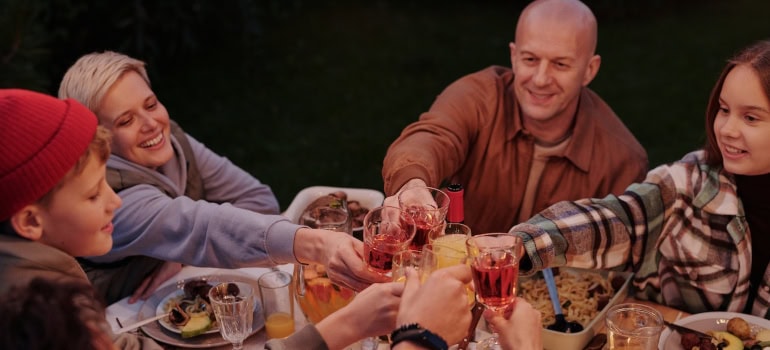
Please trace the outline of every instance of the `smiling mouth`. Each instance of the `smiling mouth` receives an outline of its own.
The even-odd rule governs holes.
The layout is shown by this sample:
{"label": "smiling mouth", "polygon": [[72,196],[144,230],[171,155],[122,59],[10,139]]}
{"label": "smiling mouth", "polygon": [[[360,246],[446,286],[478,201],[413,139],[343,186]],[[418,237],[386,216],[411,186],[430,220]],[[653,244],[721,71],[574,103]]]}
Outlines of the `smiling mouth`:
{"label": "smiling mouth", "polygon": [[149,148],[154,146],[160,143],[163,139],[163,133],[159,133],[156,137],[140,144],[140,147],[145,148]]}
{"label": "smiling mouth", "polygon": [[746,153],[746,151],[740,149],[725,145],[724,148],[725,152],[729,154],[736,155],[738,155]]}

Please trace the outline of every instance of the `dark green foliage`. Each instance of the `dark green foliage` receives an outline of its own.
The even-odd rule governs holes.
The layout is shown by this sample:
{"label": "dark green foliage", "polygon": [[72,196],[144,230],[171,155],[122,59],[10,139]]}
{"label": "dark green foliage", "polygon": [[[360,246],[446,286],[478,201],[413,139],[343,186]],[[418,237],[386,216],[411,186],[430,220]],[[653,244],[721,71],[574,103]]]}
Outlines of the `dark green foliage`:
{"label": "dark green foliage", "polygon": [[[387,146],[407,124],[417,119],[446,85],[461,76],[493,64],[509,65],[508,42],[513,40],[516,16],[527,1],[387,0],[363,1],[240,0],[102,1],[52,0],[0,0],[0,87],[17,86],[55,93],[64,71],[82,54],[111,48],[148,61],[154,89],[171,114],[191,134],[273,187],[284,209],[301,188],[317,185],[382,188],[380,169]],[[728,55],[756,40],[770,38],[770,2],[759,0],[643,0],[587,0],[599,19],[599,53],[602,57],[602,67],[591,87],[602,95],[647,149],[653,166],[680,158],[685,153],[703,144],[703,115],[708,94]]]}

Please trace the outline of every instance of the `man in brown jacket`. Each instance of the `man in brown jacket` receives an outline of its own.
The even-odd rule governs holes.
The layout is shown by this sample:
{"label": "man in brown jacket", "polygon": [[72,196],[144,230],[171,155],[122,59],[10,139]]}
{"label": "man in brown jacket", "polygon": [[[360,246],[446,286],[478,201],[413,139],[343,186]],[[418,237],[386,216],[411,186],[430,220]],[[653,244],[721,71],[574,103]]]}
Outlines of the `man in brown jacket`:
{"label": "man in brown jacket", "polygon": [[525,220],[557,201],[620,194],[630,183],[643,180],[648,164],[646,152],[608,105],[595,93],[586,87],[598,73],[601,59],[595,52],[597,40],[596,19],[589,8],[577,0],[536,0],[522,11],[516,29],[515,43],[509,43],[512,69],[494,66],[461,78],[445,89],[426,113],[406,128],[387,150],[382,171],[385,191],[390,196],[385,203],[394,203],[394,195],[402,189],[425,185],[437,187],[449,182],[462,184],[465,188],[465,221],[475,233],[504,232],[517,223]]}

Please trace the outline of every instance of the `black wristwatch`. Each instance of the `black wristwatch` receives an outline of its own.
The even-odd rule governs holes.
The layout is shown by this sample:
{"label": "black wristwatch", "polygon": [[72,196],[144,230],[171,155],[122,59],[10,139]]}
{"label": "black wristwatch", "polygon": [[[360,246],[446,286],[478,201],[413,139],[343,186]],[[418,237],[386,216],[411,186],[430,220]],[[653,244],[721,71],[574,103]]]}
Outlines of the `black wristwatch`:
{"label": "black wristwatch", "polygon": [[405,341],[409,341],[432,350],[448,350],[448,344],[438,335],[422,327],[416,323],[403,325],[395,330],[391,334],[391,341],[392,339],[391,347],[393,347],[400,342]]}

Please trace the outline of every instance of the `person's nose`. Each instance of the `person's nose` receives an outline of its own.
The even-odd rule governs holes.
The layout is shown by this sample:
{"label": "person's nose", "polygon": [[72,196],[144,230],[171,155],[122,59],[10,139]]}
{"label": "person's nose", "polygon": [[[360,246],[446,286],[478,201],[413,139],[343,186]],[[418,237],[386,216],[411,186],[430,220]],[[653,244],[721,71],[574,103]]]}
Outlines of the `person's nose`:
{"label": "person's nose", "polygon": [[549,63],[543,59],[536,68],[532,81],[538,86],[544,86],[550,83],[551,76],[550,78]]}
{"label": "person's nose", "polygon": [[719,129],[720,135],[730,138],[737,138],[740,134],[738,126],[739,121],[737,117],[727,116],[724,122]]}
{"label": "person's nose", "polygon": [[112,213],[113,212],[122,205],[122,200],[110,186],[107,186],[109,193],[109,198],[107,207],[108,211]]}
{"label": "person's nose", "polygon": [[141,131],[145,132],[152,131],[157,127],[158,123],[152,115],[146,112],[144,112],[139,116],[141,123]]}

